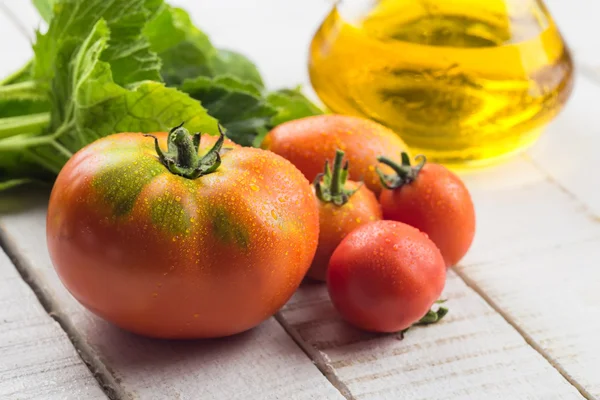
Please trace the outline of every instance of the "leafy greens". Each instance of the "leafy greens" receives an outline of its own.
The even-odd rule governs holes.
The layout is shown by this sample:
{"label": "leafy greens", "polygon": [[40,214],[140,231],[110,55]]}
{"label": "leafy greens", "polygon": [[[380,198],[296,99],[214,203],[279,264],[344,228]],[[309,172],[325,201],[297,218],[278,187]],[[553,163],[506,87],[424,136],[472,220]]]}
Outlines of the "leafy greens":
{"label": "leafy greens", "polygon": [[161,0],[33,0],[41,15],[49,24],[46,34],[37,33],[33,59],[19,71],[0,82],[0,190],[33,180],[52,180],[71,156],[81,148],[99,138],[114,133],[164,131],[184,121],[189,130],[216,134],[218,122],[225,127],[231,139],[243,145],[258,146],[268,130],[286,121],[322,112],[297,90],[284,89],[274,92],[266,92],[260,72],[247,57],[232,51],[215,48],[205,34],[194,26],[185,10],[168,6]]}

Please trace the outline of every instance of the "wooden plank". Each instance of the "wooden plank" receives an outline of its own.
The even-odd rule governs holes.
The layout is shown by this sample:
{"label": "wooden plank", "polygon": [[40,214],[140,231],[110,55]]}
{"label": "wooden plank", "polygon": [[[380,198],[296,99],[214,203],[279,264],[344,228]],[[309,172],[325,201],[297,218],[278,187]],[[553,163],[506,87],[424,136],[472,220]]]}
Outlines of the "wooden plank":
{"label": "wooden plank", "polygon": [[462,274],[514,323],[529,340],[558,368],[590,398],[600,397],[600,381],[597,368],[600,364],[600,345],[597,340],[600,333],[600,292],[600,281],[597,269],[600,256],[600,238],[585,242],[555,246],[544,251],[525,254],[515,259],[482,265],[465,266],[461,268]]}
{"label": "wooden plank", "polygon": [[29,203],[22,201],[24,194],[20,193],[13,203],[16,209],[0,218],[0,233],[7,247],[16,257],[42,295],[48,302],[93,368],[120,398],[162,399],[169,398],[245,399],[250,398],[273,399],[344,399],[339,391],[334,388],[273,318],[252,331],[233,337],[220,340],[189,341],[185,342],[151,340],[124,332],[88,312],[74,300],[61,283],[52,266],[45,245],[45,217],[46,203],[43,195],[32,196]]}
{"label": "wooden plank", "polygon": [[565,193],[581,201],[591,214],[590,218],[600,220],[600,176],[597,172],[600,159],[598,151],[600,147],[600,114],[596,106],[600,100],[600,85],[593,80],[580,74],[576,78],[576,85],[572,96],[564,110],[552,124],[536,146],[528,152],[532,160],[547,180],[564,189]]}
{"label": "wooden plank", "polygon": [[600,271],[597,267],[600,260],[600,179],[596,173],[599,159],[595,152],[600,144],[600,116],[593,106],[600,101],[600,89],[580,74],[572,98],[567,107],[536,146],[524,157],[494,169],[495,179],[483,171],[466,177],[467,182],[480,209],[478,239],[474,250],[456,270],[512,323],[573,383],[588,397],[600,397],[600,376],[596,367],[600,364],[600,343],[596,340],[600,333]]}
{"label": "wooden plank", "polygon": [[493,168],[474,171],[462,175],[470,190],[475,204],[477,216],[477,231],[474,242],[464,263],[482,265],[501,259],[510,259],[522,253],[544,250],[558,243],[573,243],[599,236],[599,226],[590,222],[594,219],[587,210],[576,202],[569,193],[562,191],[525,157],[519,157],[504,164]]}
{"label": "wooden plank", "polygon": [[58,399],[108,399],[87,367],[83,362],[64,331],[60,327],[45,311],[32,291],[23,280],[5,254],[0,249],[0,399],[38,399],[43,400]]}
{"label": "wooden plank", "polygon": [[497,313],[469,288],[451,271],[444,294],[451,312],[437,325],[413,328],[402,339],[400,335],[375,335],[356,330],[342,321],[330,303],[325,284],[305,284],[282,310],[280,318],[294,335],[305,341],[317,364],[330,375],[342,382],[354,399],[396,399],[521,398],[575,399],[583,397]]}

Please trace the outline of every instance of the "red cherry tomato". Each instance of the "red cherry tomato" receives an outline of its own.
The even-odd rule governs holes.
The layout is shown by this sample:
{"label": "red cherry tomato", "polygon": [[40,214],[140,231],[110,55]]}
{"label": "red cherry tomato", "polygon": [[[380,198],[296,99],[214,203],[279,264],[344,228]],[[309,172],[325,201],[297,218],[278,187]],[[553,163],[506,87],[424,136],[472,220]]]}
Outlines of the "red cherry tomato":
{"label": "red cherry tomato", "polygon": [[448,267],[456,264],[462,259],[469,249],[474,238],[475,230],[475,211],[471,197],[466,187],[459,177],[440,164],[426,163],[424,157],[419,165],[412,167],[407,154],[402,152],[402,165],[398,164],[384,157],[379,157],[379,161],[395,170],[396,175],[385,175],[380,173],[381,182],[385,188],[380,195],[380,200],[384,219],[399,221],[412,226],[427,234],[440,250]]}
{"label": "red cherry tomato", "polygon": [[381,219],[381,209],[377,198],[365,185],[352,181],[347,180],[349,164],[348,162],[342,167],[344,152],[337,149],[332,172],[327,161],[324,173],[318,175],[313,184],[319,205],[319,242],[315,256],[307,275],[316,280],[325,281],[327,268],[331,255],[344,237],[356,228],[367,223]]}
{"label": "red cherry tomato", "polygon": [[402,223],[393,221],[377,221],[362,226],[347,235],[334,252],[330,260],[327,276],[327,286],[332,302],[343,318],[357,327],[368,331],[383,332],[395,332],[404,330],[416,323],[431,323],[441,319],[447,310],[442,308],[437,312],[429,310],[438,299],[445,285],[446,269],[442,255],[433,242],[417,229]]}

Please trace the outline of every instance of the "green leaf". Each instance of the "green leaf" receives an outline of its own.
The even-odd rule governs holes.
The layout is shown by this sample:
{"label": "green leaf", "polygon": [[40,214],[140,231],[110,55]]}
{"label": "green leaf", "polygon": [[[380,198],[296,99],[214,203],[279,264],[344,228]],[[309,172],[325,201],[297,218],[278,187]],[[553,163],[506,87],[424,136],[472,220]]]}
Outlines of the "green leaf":
{"label": "green leaf", "polygon": [[235,142],[244,146],[252,146],[256,137],[264,133],[271,119],[278,112],[266,103],[264,99],[256,94],[260,93],[257,87],[252,83],[244,83],[231,76],[225,76],[216,78],[199,77],[193,80],[186,80],[180,88],[184,91],[189,93],[191,97],[200,101],[210,115],[214,117],[226,128],[228,137]]}
{"label": "green leaf", "polygon": [[240,80],[254,83],[260,88],[264,88],[264,84],[262,79],[260,73],[254,63],[245,56],[237,52],[223,49],[219,49],[217,54],[213,62],[214,66],[214,71],[213,76],[226,75],[234,76]]}
{"label": "green leaf", "polygon": [[229,75],[244,81],[252,82],[260,88],[264,86],[261,76],[257,68],[246,56],[233,51],[214,48],[207,35],[194,26],[187,12],[179,8],[163,6],[146,26],[144,33],[150,42],[152,50],[158,54],[163,62],[161,72],[164,81],[171,86],[177,86],[187,79],[191,79],[202,76],[209,77],[216,77],[224,75]]}
{"label": "green leaf", "polygon": [[283,89],[278,91],[272,92],[267,95],[267,103],[278,111],[271,121],[271,126],[276,126],[285,122],[310,116],[323,114],[323,111],[315,105],[302,94],[299,89]]}
{"label": "green leaf", "polygon": [[101,137],[118,132],[142,132],[165,131],[184,121],[189,130],[218,134],[217,121],[208,115],[199,103],[177,89],[165,87],[161,82],[144,81],[124,87],[114,82],[110,63],[101,60],[110,40],[110,33],[106,21],[101,20],[96,23],[88,36],[76,51],[72,50],[73,43],[69,41],[57,55],[57,59],[66,61],[69,56],[73,61],[69,63],[63,62],[64,68],[58,70],[53,82],[53,86],[62,87],[67,86],[75,89],[65,91],[59,102],[55,98],[50,133],[43,136],[32,137],[27,135],[14,136],[0,141],[0,150],[27,148],[29,157],[48,170],[56,174],[73,154],[84,146]]}
{"label": "green leaf", "polygon": [[[79,46],[88,36],[99,20],[104,19],[108,28],[112,33],[109,47],[102,53],[102,61],[110,62],[114,82],[123,85],[144,80],[160,80],[160,61],[157,55],[151,51],[149,43],[142,31],[149,17],[155,13],[160,5],[158,0],[64,0],[56,3],[53,18],[46,34],[42,35],[38,32],[34,47],[35,61],[32,76],[37,80],[52,80],[56,72],[66,69],[71,61],[79,62],[72,57]],[[53,85],[52,90],[65,89],[61,86]]]}
{"label": "green leaf", "polygon": [[164,6],[146,26],[144,32],[151,45],[151,49],[159,55],[162,60],[162,66],[161,73],[164,80],[168,85],[176,86],[182,83],[185,79],[213,75],[212,60],[216,55],[216,51],[207,36],[193,25],[188,14],[182,9]]}
{"label": "green leaf", "polygon": [[37,9],[42,18],[48,23],[50,22],[53,16],[53,11],[54,5],[60,0],[32,0],[32,2]]}
{"label": "green leaf", "polygon": [[108,37],[108,32],[104,23],[100,21],[82,49],[83,55],[76,58],[83,60],[80,70],[75,70],[71,75],[77,89],[72,100],[73,108],[72,118],[64,120],[58,130],[68,127],[59,141],[69,149],[77,150],[97,138],[117,132],[144,132],[165,131],[183,122],[189,130],[218,134],[217,122],[207,114],[200,104],[185,94],[173,88],[166,88],[162,83],[147,81],[125,88],[113,82],[110,64],[99,59]]}

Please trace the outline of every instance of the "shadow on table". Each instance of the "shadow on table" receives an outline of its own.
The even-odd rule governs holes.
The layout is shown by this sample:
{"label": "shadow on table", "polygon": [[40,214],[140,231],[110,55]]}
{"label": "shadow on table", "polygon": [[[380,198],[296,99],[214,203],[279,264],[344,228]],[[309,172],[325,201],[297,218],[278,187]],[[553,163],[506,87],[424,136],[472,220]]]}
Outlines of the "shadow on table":
{"label": "shadow on table", "polygon": [[156,379],[167,382],[173,379],[178,387],[184,381],[203,374],[206,382],[217,382],[221,379],[236,373],[230,369],[237,365],[255,365],[260,368],[261,359],[265,360],[272,357],[280,357],[287,352],[293,351],[293,343],[281,329],[273,329],[276,322],[272,317],[254,329],[232,336],[214,339],[180,340],[153,339],[127,332],[97,317],[86,318],[85,340],[99,357],[101,362],[109,368],[109,372],[119,381],[125,376],[128,382],[122,382],[127,386],[131,385],[134,379],[145,381]]}

